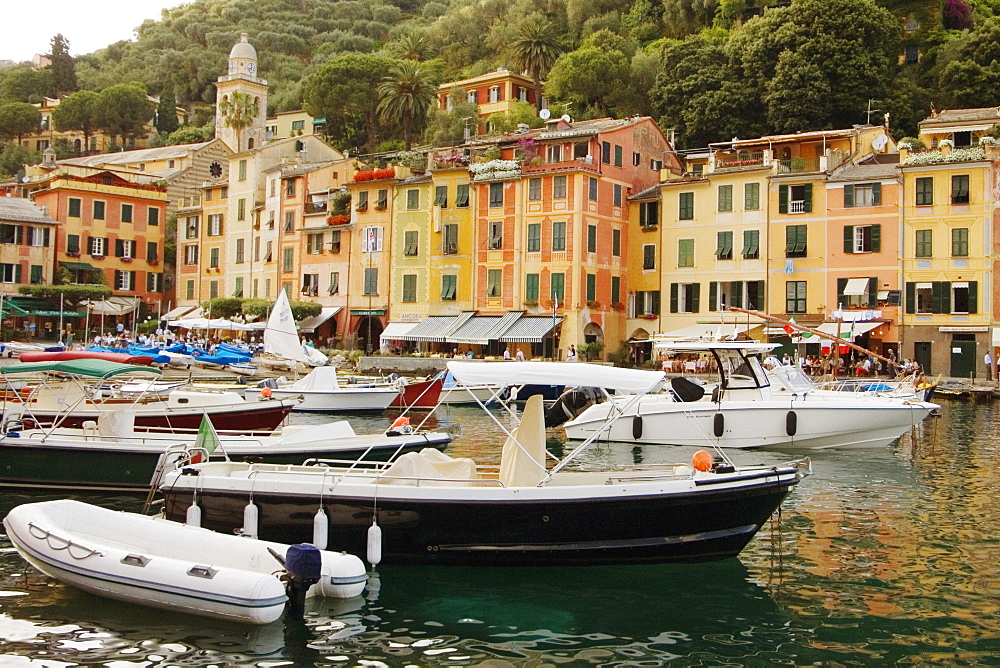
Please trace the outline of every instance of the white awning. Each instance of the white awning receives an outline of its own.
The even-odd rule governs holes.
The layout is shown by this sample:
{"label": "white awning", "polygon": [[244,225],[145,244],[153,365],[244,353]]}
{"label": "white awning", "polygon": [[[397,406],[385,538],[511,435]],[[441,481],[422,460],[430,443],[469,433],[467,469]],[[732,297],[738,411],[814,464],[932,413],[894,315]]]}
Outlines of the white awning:
{"label": "white awning", "polygon": [[190,313],[198,307],[196,306],[179,306],[159,316],[161,320],[176,320]]}
{"label": "white awning", "polygon": [[115,315],[123,315],[134,312],[142,301],[137,297],[110,297],[103,300],[93,300],[83,303],[88,306],[92,314]]}
{"label": "white awning", "polygon": [[678,340],[722,340],[735,337],[758,327],[763,327],[762,323],[747,323],[706,323],[691,325],[671,331],[657,337]]}
{"label": "white awning", "polygon": [[396,340],[394,341],[405,340],[401,337],[406,334],[420,323],[415,322],[390,322],[386,327],[380,336],[380,340],[383,344],[387,341]]}
{"label": "white awning", "polygon": [[488,336],[493,328],[498,324],[502,316],[475,316],[467,321],[453,333],[446,336],[446,341],[452,343],[460,343],[484,345],[490,341]]}
{"label": "white awning", "polygon": [[862,296],[867,294],[870,278],[852,278],[848,280],[843,292],[843,295],[848,296]]}
{"label": "white awning", "polygon": [[877,298],[879,301],[886,300],[889,298],[890,292],[891,291],[885,290],[877,292]]}
{"label": "white awning", "polygon": [[523,342],[540,343],[563,319],[561,315],[555,318],[549,316],[529,316],[518,319],[500,338],[501,342]]}
{"label": "white awning", "polygon": [[303,333],[314,333],[317,328],[331,318],[343,308],[342,307],[323,307],[319,315],[310,317],[303,320],[298,326],[298,330]]}
{"label": "white awning", "polygon": [[[874,322],[826,322],[817,327],[818,330],[828,334],[838,336],[843,339],[852,340],[882,325],[882,321]],[[815,343],[823,339],[819,337],[813,337]]]}
{"label": "white awning", "polygon": [[440,342],[444,342],[444,333],[454,322],[458,316],[431,316],[417,324],[407,333],[398,335],[398,340],[409,341]]}

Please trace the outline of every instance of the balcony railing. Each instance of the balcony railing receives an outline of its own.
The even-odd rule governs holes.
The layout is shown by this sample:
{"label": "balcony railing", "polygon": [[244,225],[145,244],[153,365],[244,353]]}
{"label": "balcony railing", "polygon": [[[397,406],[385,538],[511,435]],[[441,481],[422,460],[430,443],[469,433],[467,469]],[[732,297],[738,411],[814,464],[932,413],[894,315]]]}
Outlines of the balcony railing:
{"label": "balcony railing", "polygon": [[789,207],[788,209],[789,213],[805,213],[805,200],[794,200],[789,202]]}
{"label": "balcony railing", "polygon": [[304,212],[306,215],[313,214],[318,214],[325,213],[328,208],[328,202],[322,201],[317,202],[313,201],[314,202],[306,202],[304,206]]}
{"label": "balcony railing", "polygon": [[200,207],[202,202],[201,196],[197,195],[195,196],[179,198],[178,203],[178,209],[187,209]]}
{"label": "balcony railing", "polygon": [[764,155],[764,151],[748,152],[743,151],[734,155],[721,155],[716,158],[716,169],[719,170],[761,167],[765,165]]}
{"label": "balcony railing", "polygon": [[779,173],[799,173],[820,171],[820,158],[794,158],[787,160],[780,160]]}

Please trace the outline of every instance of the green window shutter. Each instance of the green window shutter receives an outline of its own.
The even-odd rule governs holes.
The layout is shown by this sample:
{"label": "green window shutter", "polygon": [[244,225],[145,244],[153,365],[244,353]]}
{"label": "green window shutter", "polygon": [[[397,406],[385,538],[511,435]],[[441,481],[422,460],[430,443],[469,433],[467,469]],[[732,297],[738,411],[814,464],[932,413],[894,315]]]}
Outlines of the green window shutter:
{"label": "green window shutter", "polygon": [[952,308],[951,301],[951,281],[941,281],[941,309],[940,313],[950,313]]}
{"label": "green window shutter", "polygon": [[67,252],[80,252],[80,235],[67,235]]}
{"label": "green window shutter", "polygon": [[871,246],[872,252],[881,252],[881,224],[873,224],[871,227]]}
{"label": "green window shutter", "polygon": [[708,311],[716,311],[718,303],[718,282],[712,280],[709,284],[709,302]]}
{"label": "green window shutter", "polygon": [[881,204],[881,182],[876,182],[872,184],[872,197],[873,205],[877,206]]}
{"label": "green window shutter", "polygon": [[660,291],[651,291],[651,312],[658,315],[661,313]]}
{"label": "green window shutter", "polygon": [[844,185],[844,208],[854,207],[854,185]]}
{"label": "green window shutter", "polygon": [[868,284],[868,308],[875,308],[878,301],[878,289],[879,285],[878,281],[878,277],[870,277]]}
{"label": "green window shutter", "polygon": [[691,305],[690,312],[697,313],[699,312],[700,302],[700,283],[694,283],[693,285]]}
{"label": "green window shutter", "polygon": [[968,284],[968,313],[973,314],[977,313],[977,296],[978,290],[976,281],[970,281]]}
{"label": "green window shutter", "polygon": [[779,185],[779,213],[787,214],[788,212],[789,190],[787,185]]}
{"label": "green window shutter", "polygon": [[613,276],[611,279],[611,299],[612,303],[619,303],[621,300],[621,277],[617,276]]}
{"label": "green window shutter", "polygon": [[905,285],[905,312],[910,314],[915,313],[916,295],[916,286],[915,282],[907,282]]}
{"label": "green window shutter", "polygon": [[15,264],[15,283],[22,283],[22,267],[20,263]]}
{"label": "green window shutter", "polygon": [[671,313],[678,313],[678,295],[679,285],[676,283],[670,283],[670,303],[669,308]]}
{"label": "green window shutter", "polygon": [[447,207],[447,186],[437,186],[435,189],[435,198],[434,205],[436,206]]}
{"label": "green window shutter", "polygon": [[803,184],[804,202],[804,212],[812,212],[812,194],[813,186],[811,183]]}
{"label": "green window shutter", "polygon": [[837,281],[837,297],[836,308],[840,308],[844,301],[844,291],[847,285],[848,279],[844,278],[838,278]]}
{"label": "green window shutter", "polygon": [[744,283],[743,281],[733,281],[731,284],[730,306],[742,308],[743,287]]}
{"label": "green window shutter", "polygon": [[43,229],[43,246],[48,248],[51,244],[51,229],[47,227]]}
{"label": "green window shutter", "polygon": [[758,287],[757,291],[758,299],[759,303],[753,306],[758,310],[764,311],[766,303],[765,286],[765,280],[758,280],[757,283]]}
{"label": "green window shutter", "polygon": [[854,226],[848,226],[850,225],[844,227],[843,241],[845,254],[853,254],[854,250]]}

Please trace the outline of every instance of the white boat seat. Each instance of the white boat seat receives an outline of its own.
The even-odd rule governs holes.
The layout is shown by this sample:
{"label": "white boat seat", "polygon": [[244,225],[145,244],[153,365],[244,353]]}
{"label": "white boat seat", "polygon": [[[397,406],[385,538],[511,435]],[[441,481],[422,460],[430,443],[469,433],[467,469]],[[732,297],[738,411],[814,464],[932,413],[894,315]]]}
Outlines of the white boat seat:
{"label": "white boat seat", "polygon": [[453,458],[433,448],[425,448],[418,452],[412,452],[403,454],[379,476],[375,483],[414,486],[472,486],[478,477],[475,461],[467,458]]}

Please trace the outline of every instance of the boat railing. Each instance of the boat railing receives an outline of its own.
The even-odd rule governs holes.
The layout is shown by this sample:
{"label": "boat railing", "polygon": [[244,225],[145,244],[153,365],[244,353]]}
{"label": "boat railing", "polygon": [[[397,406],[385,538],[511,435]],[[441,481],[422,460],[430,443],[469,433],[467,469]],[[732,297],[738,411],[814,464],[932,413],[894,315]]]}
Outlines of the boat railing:
{"label": "boat railing", "polygon": [[[137,433],[122,435],[104,435],[84,429],[81,433],[84,442],[118,442],[133,445],[154,445],[177,444],[177,440],[169,438],[169,434],[164,434],[160,436]],[[32,430],[31,433],[20,432],[22,438],[26,440],[41,440],[56,439],[70,435],[57,432],[46,432]],[[240,436],[240,443],[251,443],[259,447],[263,448],[265,444],[261,439],[250,436]],[[220,452],[225,453],[226,443],[222,442],[219,447]]]}

